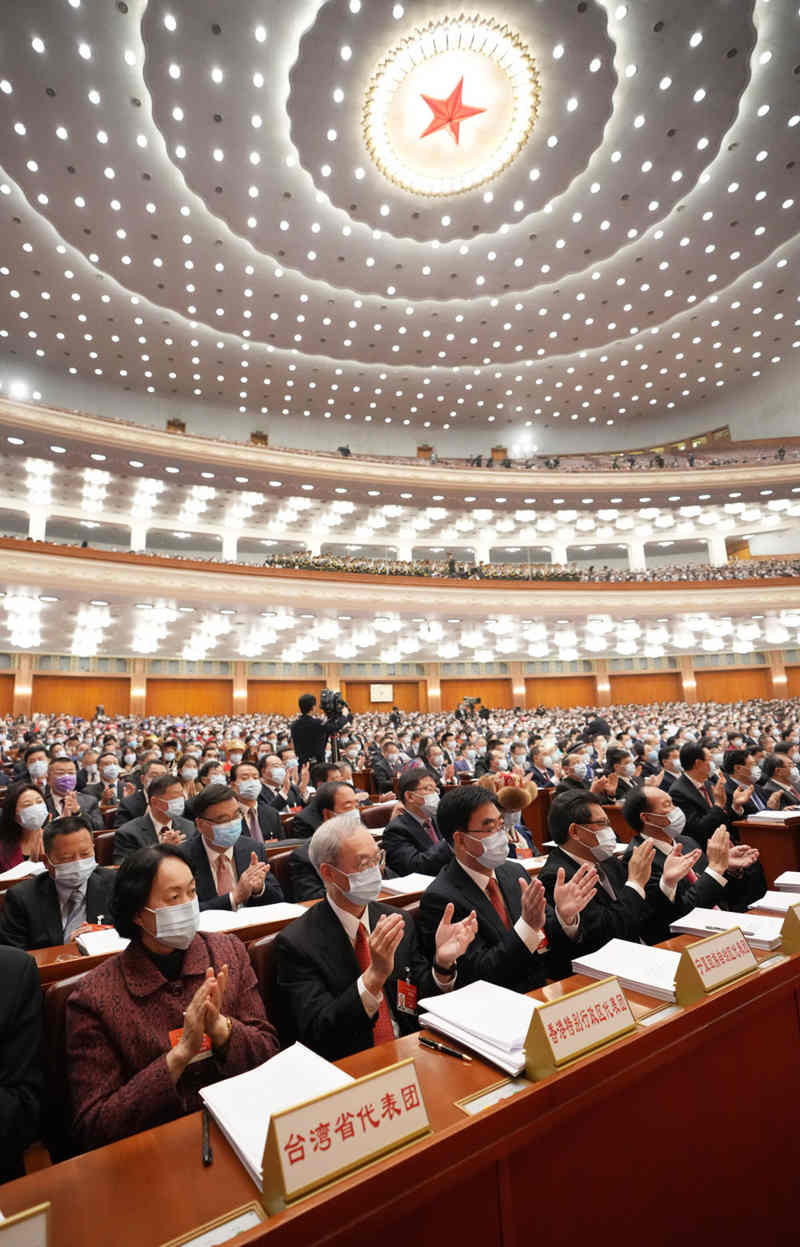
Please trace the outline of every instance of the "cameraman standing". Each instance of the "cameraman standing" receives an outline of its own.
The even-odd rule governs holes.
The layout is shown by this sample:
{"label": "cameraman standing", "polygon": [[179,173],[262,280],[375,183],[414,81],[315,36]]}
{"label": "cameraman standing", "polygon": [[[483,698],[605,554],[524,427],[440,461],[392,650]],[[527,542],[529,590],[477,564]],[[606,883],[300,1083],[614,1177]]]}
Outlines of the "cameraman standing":
{"label": "cameraman standing", "polygon": [[340,700],[337,709],[339,713],[324,720],[312,713],[317,704],[317,699],[313,694],[307,693],[300,696],[298,703],[301,714],[290,724],[290,731],[299,766],[311,761],[324,761],[329,736],[340,730],[351,716],[345,704]]}

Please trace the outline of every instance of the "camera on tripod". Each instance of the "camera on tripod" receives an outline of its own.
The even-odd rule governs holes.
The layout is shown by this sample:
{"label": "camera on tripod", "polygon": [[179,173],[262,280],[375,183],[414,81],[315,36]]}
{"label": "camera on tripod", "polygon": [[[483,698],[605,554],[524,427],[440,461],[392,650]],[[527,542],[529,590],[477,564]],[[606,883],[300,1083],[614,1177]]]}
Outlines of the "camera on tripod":
{"label": "camera on tripod", "polygon": [[320,691],[320,706],[328,719],[335,719],[340,717],[345,709],[346,705],[342,696],[338,690],[333,690],[326,688]]}

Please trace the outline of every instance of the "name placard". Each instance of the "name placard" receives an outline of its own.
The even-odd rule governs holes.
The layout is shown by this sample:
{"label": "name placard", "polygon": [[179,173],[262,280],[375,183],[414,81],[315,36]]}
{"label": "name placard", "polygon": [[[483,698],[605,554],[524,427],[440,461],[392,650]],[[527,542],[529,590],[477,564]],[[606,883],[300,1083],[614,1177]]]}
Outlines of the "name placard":
{"label": "name placard", "polygon": [[565,1064],[635,1029],[635,1020],[617,979],[610,977],[546,1003],[534,1010],[526,1042],[526,1072],[529,1078],[539,1081]]}
{"label": "name placard", "polygon": [[695,942],[682,952],[675,979],[676,1001],[681,1005],[691,1004],[733,981],[758,969],[758,963],[740,928],[734,927],[729,930]]}
{"label": "name placard", "polygon": [[792,954],[800,952],[800,900],[788,909],[781,929],[782,949],[785,954]]}
{"label": "name placard", "polygon": [[49,1221],[50,1203],[46,1202],[0,1220],[0,1242],[3,1247],[48,1247],[49,1239]]}
{"label": "name placard", "polygon": [[408,1059],[357,1080],[342,1088],[275,1114],[271,1117],[263,1157],[263,1203],[271,1214],[341,1176],[363,1166],[429,1132],[430,1126],[413,1059]]}

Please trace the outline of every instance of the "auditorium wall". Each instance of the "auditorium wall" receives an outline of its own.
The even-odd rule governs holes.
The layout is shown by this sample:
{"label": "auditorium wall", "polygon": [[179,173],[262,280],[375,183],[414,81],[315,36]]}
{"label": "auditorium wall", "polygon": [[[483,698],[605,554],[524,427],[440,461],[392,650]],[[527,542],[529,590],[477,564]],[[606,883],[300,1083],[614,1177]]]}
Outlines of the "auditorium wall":
{"label": "auditorium wall", "polygon": [[325,684],[321,681],[307,680],[292,681],[288,680],[260,680],[248,679],[247,710],[251,713],[278,714],[293,718],[299,713],[298,698],[305,693],[315,694],[319,702],[320,693]]}
{"label": "auditorium wall", "polygon": [[145,713],[149,715],[179,716],[183,714],[200,716],[205,715],[224,715],[233,713],[233,682],[228,679],[148,679],[146,687]]}
{"label": "auditorium wall", "polygon": [[14,683],[15,679],[14,675],[8,674],[0,675],[0,715],[5,716],[13,713]]}
{"label": "auditorium wall", "polygon": [[790,666],[785,668],[787,679],[786,697],[800,697],[800,666]]}
{"label": "auditorium wall", "polygon": [[588,676],[569,676],[554,678],[529,678],[525,680],[527,709],[534,709],[538,706],[566,708],[577,705],[597,705],[595,676]]}
{"label": "auditorium wall", "polygon": [[125,715],[129,713],[130,703],[130,682],[128,677],[108,677],[85,675],[78,676],[60,675],[34,675],[33,680],[31,707],[33,713],[59,713],[88,718],[94,717],[96,705],[103,705],[108,715]]}
{"label": "auditorium wall", "polygon": [[736,669],[717,671],[695,671],[697,701],[736,702],[756,698],[771,698],[771,693],[769,672],[765,667],[752,669]]}
{"label": "auditorium wall", "polygon": [[491,709],[508,709],[513,707],[511,678],[466,678],[458,679],[442,679],[440,683],[441,691],[441,707],[443,711],[451,711],[458,707],[465,697],[480,697],[483,705]]}
{"label": "auditorium wall", "polygon": [[348,705],[354,713],[374,712],[385,713],[395,705],[402,711],[412,713],[427,709],[427,694],[425,680],[392,681],[389,677],[383,682],[392,684],[392,702],[373,702],[370,697],[371,684],[382,681],[363,681],[341,680],[341,691]]}
{"label": "auditorium wall", "polygon": [[609,680],[611,692],[611,704],[618,705],[629,703],[645,704],[658,702],[683,701],[683,695],[680,673],[676,672],[610,675]]}

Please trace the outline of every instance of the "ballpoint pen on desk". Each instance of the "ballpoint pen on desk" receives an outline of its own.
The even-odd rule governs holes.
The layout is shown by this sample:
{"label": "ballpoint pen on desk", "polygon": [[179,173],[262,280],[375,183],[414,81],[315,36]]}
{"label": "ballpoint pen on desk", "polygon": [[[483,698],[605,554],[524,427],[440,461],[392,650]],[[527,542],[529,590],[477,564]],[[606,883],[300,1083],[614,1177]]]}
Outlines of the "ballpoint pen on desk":
{"label": "ballpoint pen on desk", "polygon": [[420,1036],[419,1041],[422,1045],[447,1055],[455,1057],[467,1062],[472,1062],[472,1057],[457,1050],[436,1041]]}
{"label": "ballpoint pen on desk", "polygon": [[209,1133],[209,1113],[208,1109],[204,1107],[202,1111],[202,1162],[205,1168],[209,1166],[213,1163],[213,1153],[210,1142]]}

